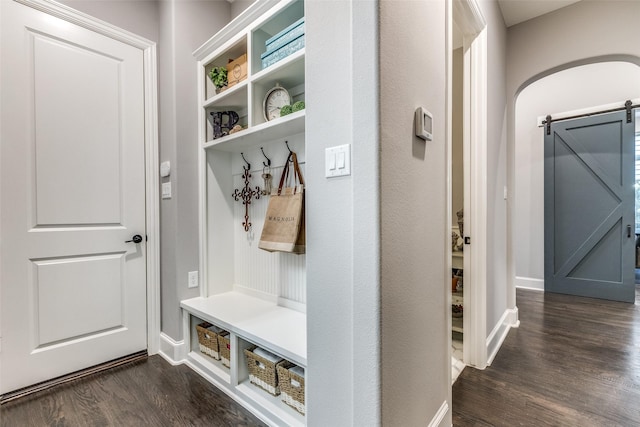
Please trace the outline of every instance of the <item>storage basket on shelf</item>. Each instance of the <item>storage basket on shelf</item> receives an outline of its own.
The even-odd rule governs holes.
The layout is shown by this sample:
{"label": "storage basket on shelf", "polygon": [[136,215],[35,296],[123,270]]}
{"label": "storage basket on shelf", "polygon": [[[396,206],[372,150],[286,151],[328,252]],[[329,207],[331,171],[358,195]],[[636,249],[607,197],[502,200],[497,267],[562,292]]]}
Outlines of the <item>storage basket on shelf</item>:
{"label": "storage basket on shelf", "polygon": [[220,361],[221,359],[223,365],[229,368],[230,366],[230,335],[227,333],[223,334],[218,334],[218,342],[220,357]]}
{"label": "storage basket on shelf", "polygon": [[250,382],[260,387],[274,396],[280,395],[280,389],[278,385],[277,366],[292,367],[292,363],[261,348],[254,346],[244,350],[247,362]]}
{"label": "storage basket on shelf", "polygon": [[279,386],[281,391],[282,399],[286,404],[292,407],[302,414],[305,415],[305,379],[304,368],[294,365],[288,368],[281,365],[277,367]]}
{"label": "storage basket on shelf", "polygon": [[200,351],[216,360],[220,360],[218,340],[218,334],[228,334],[227,332],[207,322],[204,322],[196,325]]}

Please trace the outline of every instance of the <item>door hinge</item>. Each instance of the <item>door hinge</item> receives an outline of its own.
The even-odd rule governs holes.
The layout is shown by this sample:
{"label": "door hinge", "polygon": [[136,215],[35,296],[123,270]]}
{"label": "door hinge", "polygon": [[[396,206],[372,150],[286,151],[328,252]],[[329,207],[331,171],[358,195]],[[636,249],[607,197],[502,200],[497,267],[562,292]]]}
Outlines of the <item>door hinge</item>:
{"label": "door hinge", "polygon": [[465,236],[464,239],[464,244],[469,245],[471,241],[469,236]]}
{"label": "door hinge", "polygon": [[627,100],[625,103],[626,113],[626,121],[627,123],[631,123],[632,121],[632,102],[631,100]]}

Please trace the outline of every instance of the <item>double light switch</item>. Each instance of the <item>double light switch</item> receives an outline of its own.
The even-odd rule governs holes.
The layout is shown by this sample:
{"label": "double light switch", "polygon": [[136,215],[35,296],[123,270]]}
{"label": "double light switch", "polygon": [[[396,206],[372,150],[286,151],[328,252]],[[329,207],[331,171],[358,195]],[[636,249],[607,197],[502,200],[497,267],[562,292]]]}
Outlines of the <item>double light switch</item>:
{"label": "double light switch", "polygon": [[346,144],[339,146],[331,147],[325,149],[325,175],[327,178],[350,175],[350,144]]}

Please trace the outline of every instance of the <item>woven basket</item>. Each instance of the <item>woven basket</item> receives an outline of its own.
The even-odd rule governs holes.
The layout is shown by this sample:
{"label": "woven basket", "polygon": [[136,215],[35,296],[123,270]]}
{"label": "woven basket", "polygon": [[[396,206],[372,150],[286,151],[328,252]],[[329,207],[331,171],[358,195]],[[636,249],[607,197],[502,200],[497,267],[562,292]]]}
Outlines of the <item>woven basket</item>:
{"label": "woven basket", "polygon": [[213,325],[207,322],[204,322],[197,325],[196,326],[198,337],[200,351],[216,360],[220,360],[219,352],[218,337],[218,333],[225,332],[221,330],[215,331],[207,329],[213,326]]}
{"label": "woven basket", "polygon": [[225,335],[219,334],[217,335],[220,358],[223,365],[229,368],[230,366],[230,341],[228,333]]}
{"label": "woven basket", "polygon": [[254,346],[252,348],[244,350],[248,367],[250,382],[260,387],[269,393],[275,396],[280,395],[280,389],[278,385],[277,366],[284,366],[288,367],[293,366],[293,364],[285,360],[275,363],[268,360],[252,352],[258,347]]}
{"label": "woven basket", "polygon": [[292,407],[302,414],[305,415],[305,378],[291,371],[282,365],[277,367],[278,378],[279,382],[279,387],[281,391],[282,399],[286,404]]}

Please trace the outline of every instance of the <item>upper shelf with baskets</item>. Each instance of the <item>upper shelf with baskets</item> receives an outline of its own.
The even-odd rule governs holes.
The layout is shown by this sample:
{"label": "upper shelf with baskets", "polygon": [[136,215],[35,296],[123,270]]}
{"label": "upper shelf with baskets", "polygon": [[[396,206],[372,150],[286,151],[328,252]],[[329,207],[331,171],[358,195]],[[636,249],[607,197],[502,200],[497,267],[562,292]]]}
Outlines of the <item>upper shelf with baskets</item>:
{"label": "upper shelf with baskets", "polygon": [[[199,69],[201,117],[201,143],[204,148],[216,148],[235,152],[258,144],[266,138],[277,138],[304,131],[305,69],[305,33],[304,0],[293,0],[281,2],[266,2],[264,7],[272,7],[262,18],[245,24],[240,16],[233,28],[225,28],[194,53],[199,62]],[[241,31],[237,31],[237,25],[243,26]],[[273,88],[279,88],[278,93],[273,93]],[[227,84],[223,85],[225,72]]]}

